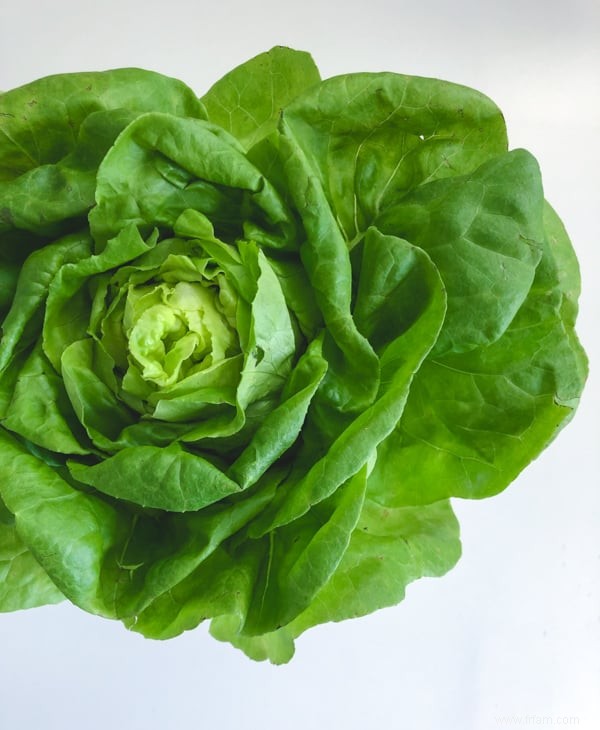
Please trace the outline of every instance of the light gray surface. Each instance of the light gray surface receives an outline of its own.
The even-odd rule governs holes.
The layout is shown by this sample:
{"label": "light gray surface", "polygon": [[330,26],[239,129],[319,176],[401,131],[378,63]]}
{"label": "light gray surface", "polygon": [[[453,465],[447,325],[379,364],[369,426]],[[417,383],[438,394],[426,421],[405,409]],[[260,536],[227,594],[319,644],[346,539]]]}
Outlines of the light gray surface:
{"label": "light gray surface", "polygon": [[67,605],[0,616],[0,730],[31,730],[229,728],[308,730],[315,728],[410,728],[416,730],[493,730],[501,727],[542,725],[592,730],[600,726],[600,541],[599,381],[593,365],[600,363],[599,249],[600,15],[596,0],[481,2],[466,0],[408,3],[377,0],[328,4],[307,0],[293,4],[223,0],[217,3],[106,0],[102,3],[24,0],[0,8],[0,89],[7,89],[49,73],[133,65],[155,69],[182,78],[200,93],[232,66],[278,43],[311,51],[324,76],[358,70],[387,70],[434,76],[474,86],[491,96],[505,112],[512,147],[527,146],[540,160],[547,194],[568,227],[580,260],[584,284],[579,331],[592,363],[592,372],[578,416],[550,449],[501,496],[479,503],[454,502],[462,527],[464,557],[447,577],[410,585],[405,603],[361,620],[316,628],[299,640],[295,660],[281,669],[251,662],[236,651],[209,638],[203,628],[166,643],[155,643],[126,632],[120,625],[89,616]]}

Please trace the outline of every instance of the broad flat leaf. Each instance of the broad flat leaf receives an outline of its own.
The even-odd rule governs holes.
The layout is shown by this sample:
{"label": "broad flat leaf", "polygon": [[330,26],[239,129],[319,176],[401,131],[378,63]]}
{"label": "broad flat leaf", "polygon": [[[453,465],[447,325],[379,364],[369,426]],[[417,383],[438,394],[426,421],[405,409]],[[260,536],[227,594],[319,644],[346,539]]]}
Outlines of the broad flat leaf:
{"label": "broad flat leaf", "polygon": [[238,484],[224,475],[222,471],[201,456],[184,451],[178,444],[167,447],[141,446],[127,448],[93,466],[70,463],[71,474],[80,481],[95,487],[106,494],[133,502],[142,506],[177,512],[197,511],[242,489]]}
{"label": "broad flat leaf", "polygon": [[121,131],[136,117],[159,106],[164,111],[175,115],[203,117],[204,111],[192,91],[181,82],[152,72],[138,69],[120,69],[115,71],[66,74],[50,76],[0,95],[0,244],[12,240],[2,232],[15,228],[41,235],[56,235],[68,230],[70,221],[84,216],[94,203],[95,181],[99,164]]}
{"label": "broad flat leaf", "polygon": [[242,64],[228,73],[214,85],[201,99],[210,121],[218,125],[232,134],[248,149],[274,131],[283,108],[301,93],[320,81],[319,72],[309,54],[283,47],[276,47]]}
{"label": "broad flat leaf", "polygon": [[[249,161],[233,137],[205,121],[156,112],[143,115],[129,125],[105,157],[99,169],[96,193],[97,205],[90,215],[91,231],[100,248],[127,225],[135,224],[149,231],[155,226],[172,227],[186,209],[197,210],[209,218],[220,236],[241,234],[245,207],[249,205],[255,221],[263,226],[295,234],[291,213],[274,188]],[[292,248],[295,242],[291,239],[281,243]]]}
{"label": "broad flat leaf", "polygon": [[377,216],[409,190],[431,180],[465,174],[507,148],[505,124],[501,112],[487,97],[472,89],[438,80],[390,73],[357,73],[328,79],[297,99],[283,111],[283,128],[301,148],[311,171],[318,179],[342,233],[351,246],[358,241]]}
{"label": "broad flat leaf", "polygon": [[378,609],[396,604],[404,598],[406,585],[414,580],[424,576],[439,576],[451,569],[459,558],[461,552],[458,523],[448,502],[439,502],[423,507],[385,508],[375,502],[367,500],[342,561],[331,578],[316,596],[309,608],[293,621],[288,630],[297,635],[311,626],[330,621],[339,621],[368,614]]}
{"label": "broad flat leaf", "polygon": [[61,602],[65,598],[49,578],[47,574],[35,559],[25,544],[21,541],[14,526],[0,521],[0,612],[3,612]]}
{"label": "broad flat leaf", "polygon": [[[394,506],[427,503],[450,496],[478,498],[494,494],[506,487],[536,454],[554,438],[578,401],[587,373],[586,357],[573,332],[574,305],[578,284],[569,240],[555,213],[547,206],[544,217],[547,235],[533,285],[523,305],[502,337],[490,345],[462,355],[433,356],[424,363],[415,378],[402,419],[392,434],[379,446],[377,463],[371,478],[374,495],[384,488],[389,474],[403,473],[404,479],[395,495],[386,497],[384,503]],[[567,269],[557,267],[558,262],[570,264]]]}

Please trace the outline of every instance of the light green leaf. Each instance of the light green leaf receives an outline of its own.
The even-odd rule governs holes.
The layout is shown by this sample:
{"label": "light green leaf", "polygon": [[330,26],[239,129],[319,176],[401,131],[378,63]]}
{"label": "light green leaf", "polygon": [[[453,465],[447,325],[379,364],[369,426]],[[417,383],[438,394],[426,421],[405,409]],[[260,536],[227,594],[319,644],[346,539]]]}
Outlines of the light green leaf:
{"label": "light green leaf", "polygon": [[[450,496],[479,498],[497,493],[506,487],[535,456],[553,439],[573,414],[587,375],[587,361],[573,330],[574,303],[578,286],[578,272],[573,265],[570,243],[557,217],[548,206],[545,217],[548,234],[543,246],[543,255],[527,298],[503,336],[488,346],[463,354],[454,354],[428,359],[416,375],[402,419],[393,433],[379,446],[377,463],[370,480],[373,494],[390,506],[428,503]],[[390,475],[399,473],[405,476],[394,496],[379,497]],[[559,273],[558,262],[568,267]]]}
{"label": "light green leaf", "polygon": [[62,355],[67,347],[87,335],[92,311],[92,297],[87,287],[90,278],[127,263],[150,250],[156,243],[157,235],[153,234],[147,240],[143,240],[135,226],[126,226],[115,238],[111,239],[102,253],[81,258],[76,262],[63,264],[50,283],[44,316],[43,331],[43,343],[44,351],[55,369],[60,372]]}
{"label": "light green leaf", "polygon": [[58,603],[64,600],[64,596],[52,582],[19,537],[14,525],[6,524],[0,520],[0,612],[12,611],[44,605]]}
{"label": "light green leaf", "polygon": [[[426,296],[415,309],[412,320],[400,318],[393,330],[395,336],[386,346],[381,356],[382,383],[378,398],[373,405],[363,411],[329,444],[325,453],[313,463],[303,461],[302,451],[297,459],[298,468],[293,472],[288,488],[280,491],[270,508],[252,526],[250,534],[256,537],[293,521],[330,495],[368,462],[377,446],[392,432],[402,415],[415,373],[434,344],[442,324],[446,306],[445,294],[437,271],[426,254],[405,241],[384,235],[370,228],[365,245],[365,256],[380,260],[383,268],[388,269],[391,261],[393,288],[426,292]],[[366,270],[372,285],[388,287],[389,281]],[[382,249],[386,249],[387,256],[376,257]],[[414,276],[407,276],[407,269],[414,269]]]}
{"label": "light green leaf", "polygon": [[93,205],[96,173],[100,162],[119,134],[131,120],[144,113],[155,109],[181,116],[203,117],[204,111],[192,91],[181,82],[152,72],[139,69],[118,69],[113,71],[66,74],[49,76],[0,95],[0,114],[3,132],[0,136],[0,247],[7,238],[3,232],[14,228],[54,236],[67,232],[68,222],[84,216]]}
{"label": "light green leaf", "polygon": [[296,636],[312,626],[329,621],[339,621],[366,615],[378,609],[398,604],[404,597],[406,584],[424,576],[440,576],[452,568],[461,554],[458,523],[448,502],[440,502],[423,507],[385,508],[367,499],[347,550],[337,570],[304,612],[287,627],[287,632]]}
{"label": "light green leaf", "polygon": [[4,431],[0,429],[0,495],[15,518],[15,525],[20,538],[61,592],[73,602],[89,611],[106,615],[108,611],[103,594],[102,579],[103,562],[112,551],[126,518],[116,512],[100,499],[73,489],[53,468],[36,458]]}
{"label": "light green leaf", "polygon": [[200,454],[186,451],[176,443],[167,447],[143,446],[126,448],[92,466],[74,462],[69,462],[69,468],[74,478],[97,489],[103,493],[147,507],[176,512],[196,511],[239,491],[241,487]]}
{"label": "light green leaf", "polygon": [[529,292],[543,248],[543,193],[538,165],[534,158],[524,150],[517,150],[497,157],[485,163],[470,175],[440,180],[423,185],[407,195],[397,204],[388,208],[376,223],[381,231],[402,236],[428,253],[441,274],[448,295],[448,312],[434,351],[438,355],[448,352],[462,352],[491,343],[500,337],[509,325]]}
{"label": "light green leaf", "polygon": [[507,148],[505,124],[501,112],[489,99],[475,90],[440,80],[390,73],[357,73],[328,79],[299,97],[283,111],[283,130],[301,149],[311,176],[315,176],[342,234],[350,247],[356,243],[381,212],[411,189],[431,180],[465,174]]}
{"label": "light green leaf", "polygon": [[23,365],[13,386],[10,402],[6,409],[2,425],[33,443],[51,451],[61,454],[90,454],[91,447],[70,403],[62,380],[49,363],[38,343]]}
{"label": "light green leaf", "polygon": [[287,237],[280,245],[295,248],[295,226],[289,210],[269,181],[250,163],[234,138],[208,122],[156,112],[143,115],[129,125],[105,157],[99,169],[96,193],[97,205],[89,215],[92,234],[100,248],[126,226],[133,224],[148,232],[156,226],[172,228],[181,214],[188,209],[196,210],[209,218],[219,238],[237,237],[241,234],[244,221],[248,218]]}
{"label": "light green leaf", "polygon": [[25,349],[37,340],[44,313],[44,305],[48,296],[49,289],[56,275],[65,264],[77,262],[89,256],[91,249],[91,240],[86,233],[70,235],[31,254],[22,266],[11,307],[2,325],[2,338],[0,342],[0,372],[4,372],[16,353]]}
{"label": "light green leaf", "polygon": [[281,397],[281,402],[262,422],[248,444],[229,468],[228,473],[244,487],[253,483],[280,457],[291,447],[300,435],[312,399],[327,369],[327,364],[322,355],[322,339],[314,340],[289,377]]}
{"label": "light green leaf", "polygon": [[247,61],[226,74],[201,98],[208,115],[208,119],[233,135],[248,149],[275,130],[282,109],[304,91],[320,81],[320,75],[309,53],[278,46]]}
{"label": "light green leaf", "polygon": [[369,343],[357,330],[351,314],[352,284],[352,268],[348,249],[333,214],[328,205],[323,188],[310,169],[310,164],[302,149],[283,125],[282,145],[286,158],[286,176],[295,205],[301,214],[307,237],[300,250],[301,259],[306,271],[317,303],[322,313],[331,344],[325,349],[329,367],[323,390],[338,410],[359,410],[371,403],[377,390],[379,373],[377,359]]}

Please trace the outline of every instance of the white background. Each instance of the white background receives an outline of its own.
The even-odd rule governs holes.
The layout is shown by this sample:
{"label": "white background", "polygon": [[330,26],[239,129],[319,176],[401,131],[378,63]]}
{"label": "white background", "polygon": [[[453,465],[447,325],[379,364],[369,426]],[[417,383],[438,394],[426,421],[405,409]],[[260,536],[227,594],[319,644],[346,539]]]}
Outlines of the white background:
{"label": "white background", "polygon": [[579,331],[593,369],[577,417],[552,445],[504,494],[484,502],[454,504],[462,524],[463,558],[448,576],[411,585],[404,603],[361,620],[316,628],[298,641],[296,658],[284,668],[253,663],[231,647],[213,641],[202,628],[166,643],[153,642],[66,605],[0,616],[0,730],[65,730],[189,728],[336,729],[492,730],[502,727],[539,725],[594,730],[600,726],[600,545],[599,381],[600,197],[600,7],[595,0],[430,1],[348,0],[339,3],[226,0],[76,1],[0,0],[0,88],[5,90],[50,73],[139,65],[181,78],[200,94],[230,68],[276,43],[311,51],[325,77],[344,72],[388,70],[443,78],[476,87],[493,98],[505,113],[512,147],[525,146],[540,160],[547,196],[565,221],[580,259],[583,283]]}

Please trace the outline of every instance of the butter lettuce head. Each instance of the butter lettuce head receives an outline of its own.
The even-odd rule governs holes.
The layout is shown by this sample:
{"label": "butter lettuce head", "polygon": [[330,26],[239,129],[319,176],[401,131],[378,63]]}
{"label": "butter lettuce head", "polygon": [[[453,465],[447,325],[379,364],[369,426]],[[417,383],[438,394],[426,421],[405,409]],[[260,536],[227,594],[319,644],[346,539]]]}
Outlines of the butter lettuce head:
{"label": "butter lettuce head", "polygon": [[526,150],[508,151],[504,121],[498,108],[479,92],[447,82],[388,73],[351,74],[322,81],[309,54],[277,47],[230,72],[199,99],[182,82],[136,68],[48,77],[0,95],[0,566],[0,610],[8,611],[68,600],[87,611],[118,620],[149,637],[167,639],[210,619],[212,633],[257,659],[290,660],[296,636],[315,624],[357,617],[401,601],[408,581],[449,571],[460,555],[458,526],[448,499],[488,497],[504,489],[572,417],[584,384],[587,362],[574,332],[579,282],[577,263],[565,230],[544,197],[538,164]]}

